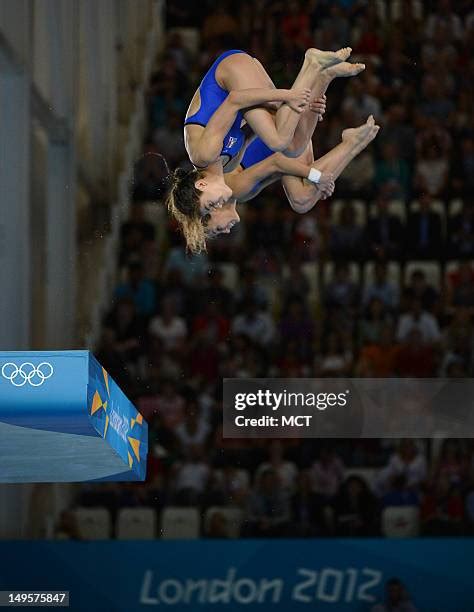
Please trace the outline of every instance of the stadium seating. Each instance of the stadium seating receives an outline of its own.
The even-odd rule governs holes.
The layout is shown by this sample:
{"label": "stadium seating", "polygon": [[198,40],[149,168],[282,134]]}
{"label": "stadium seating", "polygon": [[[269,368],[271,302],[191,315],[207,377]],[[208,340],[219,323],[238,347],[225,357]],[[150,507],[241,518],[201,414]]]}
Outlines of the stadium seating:
{"label": "stadium seating", "polygon": [[[401,222],[405,222],[407,214],[405,203],[401,200],[390,200],[388,207],[388,213],[394,215],[399,218]],[[375,203],[372,203],[369,210],[370,217],[375,217],[377,214],[377,207]]]}
{"label": "stadium seating", "polygon": [[243,519],[243,513],[241,509],[236,507],[220,506],[211,506],[206,512],[204,518],[204,531],[207,536],[212,517],[216,513],[222,514],[226,521],[227,528],[230,538],[237,538],[239,537]]}
{"label": "stadium seating", "polygon": [[[367,216],[367,208],[364,202],[359,200],[353,200],[350,202],[353,207],[355,212],[355,220],[356,224],[361,226],[365,225]],[[335,200],[331,205],[331,224],[335,225],[339,223],[340,218],[341,210],[347,203],[346,201],[342,200]]]}
{"label": "stadium seating", "polygon": [[401,538],[416,537],[419,533],[419,509],[415,506],[387,506],[382,513],[382,534],[387,537],[394,538]]}
{"label": "stadium seating", "polygon": [[92,540],[109,539],[111,536],[111,519],[110,512],[105,508],[100,507],[94,508],[90,508],[78,507],[74,512],[80,537],[85,540]]}
{"label": "stadium seating", "polygon": [[[387,262],[387,275],[388,279],[397,289],[400,285],[401,277],[401,273],[400,264],[397,262]],[[375,262],[367,262],[364,267],[363,274],[364,287],[370,286],[374,282],[375,278],[374,270],[375,270]]]}
{"label": "stadium seating", "polygon": [[428,284],[432,285],[435,289],[440,290],[441,288],[441,267],[438,261],[411,261],[406,264],[404,271],[404,282],[408,283],[411,275],[414,270],[420,270],[424,272]]}
{"label": "stadium seating", "polygon": [[124,508],[120,510],[117,517],[116,534],[117,539],[126,540],[152,539],[156,538],[157,522],[156,514],[153,508]]}
{"label": "stadium seating", "polygon": [[353,476],[360,478],[366,482],[370,489],[374,489],[375,480],[377,472],[377,469],[373,468],[348,468],[345,473],[345,477],[346,479]]}
{"label": "stadium seating", "polygon": [[200,534],[200,515],[198,510],[194,508],[190,508],[170,506],[163,511],[161,519],[161,537],[164,539],[197,539]]}

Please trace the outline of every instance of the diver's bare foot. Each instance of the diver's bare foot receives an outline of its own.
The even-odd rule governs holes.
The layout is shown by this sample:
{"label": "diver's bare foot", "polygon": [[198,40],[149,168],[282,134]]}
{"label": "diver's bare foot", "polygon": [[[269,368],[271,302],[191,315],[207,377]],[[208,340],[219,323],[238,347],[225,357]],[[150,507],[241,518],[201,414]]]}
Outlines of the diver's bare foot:
{"label": "diver's bare foot", "polygon": [[351,47],[346,47],[334,52],[328,51],[323,51],[315,48],[311,48],[306,51],[305,58],[312,63],[317,65],[319,69],[323,70],[340,63],[346,61],[349,57],[352,51]]}
{"label": "diver's bare foot", "polygon": [[374,118],[371,114],[367,119],[366,123],[356,128],[351,128],[347,129],[342,132],[342,141],[350,143],[360,151],[364,149],[376,136],[380,128],[375,122]]}
{"label": "diver's bare foot", "polygon": [[342,77],[349,77],[354,76],[365,70],[365,64],[361,63],[355,63],[353,64],[345,61],[338,64],[332,66],[324,71],[325,76],[331,80],[335,78]]}

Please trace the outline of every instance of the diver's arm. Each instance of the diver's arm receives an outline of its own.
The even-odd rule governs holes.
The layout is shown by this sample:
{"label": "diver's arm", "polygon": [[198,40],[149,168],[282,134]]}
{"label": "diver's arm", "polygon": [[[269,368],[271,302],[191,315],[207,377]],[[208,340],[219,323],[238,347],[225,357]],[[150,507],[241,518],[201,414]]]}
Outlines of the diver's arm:
{"label": "diver's arm", "polygon": [[292,108],[298,112],[302,112],[306,106],[309,99],[309,90],[259,89],[232,90],[224,101],[213,114],[207,124],[197,137],[192,138],[190,132],[193,126],[189,124],[186,140],[186,146],[191,162],[198,167],[205,167],[217,161],[221,153],[224,139],[231,128],[237,117],[238,112],[245,108],[253,107],[274,101],[288,102]]}

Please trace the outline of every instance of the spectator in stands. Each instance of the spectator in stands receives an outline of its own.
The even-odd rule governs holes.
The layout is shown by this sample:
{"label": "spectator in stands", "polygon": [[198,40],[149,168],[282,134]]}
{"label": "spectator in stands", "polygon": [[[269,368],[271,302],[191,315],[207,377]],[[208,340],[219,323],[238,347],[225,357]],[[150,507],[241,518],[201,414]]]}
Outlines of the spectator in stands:
{"label": "spectator in stands", "polygon": [[302,263],[299,257],[291,255],[288,264],[288,274],[283,282],[282,295],[282,299],[284,303],[294,297],[298,297],[301,301],[305,302],[310,292],[310,284],[308,279],[302,268]]}
{"label": "spectator in stands", "polygon": [[432,210],[432,196],[427,192],[423,192],[420,196],[419,211],[410,213],[407,226],[407,244],[409,255],[414,258],[419,259],[439,259],[443,253],[442,249],[443,245],[441,219],[439,214]]}
{"label": "spectator in stands", "polygon": [[283,226],[281,222],[281,217],[279,208],[275,204],[274,200],[267,198],[264,202],[263,209],[259,215],[259,220],[254,229],[252,237],[254,248],[260,248],[269,253],[281,251],[284,241]]}
{"label": "spectator in stands", "polygon": [[440,298],[439,293],[432,285],[428,284],[424,271],[420,269],[414,269],[411,274],[409,282],[403,291],[403,301],[405,309],[409,308],[415,299],[421,303],[422,310],[431,313],[435,312]]}
{"label": "spectator in stands", "polygon": [[347,167],[342,173],[338,179],[337,194],[339,197],[360,198],[367,200],[373,198],[373,182],[375,174],[375,166],[372,151],[363,150]]}
{"label": "spectator in stands", "polygon": [[224,284],[224,276],[222,270],[218,267],[212,267],[209,271],[206,280],[205,286],[202,288],[201,293],[202,305],[212,302],[217,304],[221,313],[225,314],[227,316],[233,314],[235,297],[233,293]]}
{"label": "spectator in stands", "polygon": [[474,189],[474,138],[471,136],[464,136],[461,141],[459,149],[454,151],[453,163],[451,167],[452,177],[453,194],[463,197],[471,197]]}
{"label": "spectator in stands", "polygon": [[423,148],[419,155],[415,168],[414,186],[417,193],[422,194],[426,193],[435,198],[445,198],[447,194],[449,171],[450,169],[448,156],[440,151],[437,147],[435,143],[427,143]]}
{"label": "spectator in stands", "polygon": [[106,317],[104,323],[105,326],[114,330],[115,334],[115,349],[120,352],[126,362],[135,362],[144,352],[146,344],[146,329],[143,319],[137,315],[135,303],[132,298],[128,297],[118,299],[111,312]]}
{"label": "spectator in stands", "polygon": [[232,323],[232,332],[235,334],[241,334],[247,337],[261,347],[268,347],[273,341],[275,332],[273,322],[268,313],[259,310],[255,301],[248,299],[242,306],[243,312],[235,317]]}
{"label": "spectator in stands", "polygon": [[454,308],[468,308],[472,311],[474,308],[474,267],[468,262],[460,262],[458,268],[451,273],[448,278],[447,304]]}
{"label": "spectator in stands", "polygon": [[338,377],[347,376],[350,372],[353,361],[353,352],[352,347],[349,343],[349,339],[340,332],[332,331],[327,336],[323,344],[323,349],[321,354],[316,356],[315,361],[315,373],[317,377]]}
{"label": "spectator in stands", "polygon": [[177,268],[173,268],[162,274],[163,282],[158,288],[159,293],[161,297],[161,303],[167,301],[171,301],[174,305],[177,314],[182,317],[186,318],[191,315],[194,311],[193,307],[194,303],[194,295],[193,288],[186,285],[183,279],[181,270]]}
{"label": "spectator in stands", "polygon": [[143,263],[136,261],[129,264],[128,269],[128,277],[127,281],[119,285],[114,293],[117,298],[128,297],[134,301],[138,315],[142,315],[148,317],[153,314],[156,308],[156,294],[155,287],[152,281],[144,278],[144,272]]}
{"label": "spectator in stands", "polygon": [[451,362],[456,361],[460,362],[465,367],[466,371],[472,371],[474,363],[474,325],[471,319],[471,314],[469,308],[457,308],[450,322],[443,332],[443,343],[445,350],[440,376],[446,375],[449,366]]}
{"label": "spectator in stands", "polygon": [[382,188],[393,198],[398,199],[407,200],[411,194],[411,181],[410,170],[406,160],[401,157],[398,147],[392,142],[383,144],[381,155],[381,159],[376,162],[375,184],[378,190]]}
{"label": "spectator in stands", "polygon": [[223,343],[228,339],[230,331],[230,320],[225,314],[225,309],[223,304],[219,300],[207,302],[203,307],[202,312],[194,318],[192,328],[192,334],[199,334],[203,332],[217,344]]}
{"label": "spectator in stands", "polygon": [[280,377],[289,378],[296,378],[308,376],[311,374],[311,370],[308,359],[302,359],[300,348],[297,341],[291,340],[284,345],[280,343],[280,357],[276,360],[277,371]]}
{"label": "spectator in stands", "polygon": [[381,108],[380,101],[376,98],[368,93],[361,80],[354,79],[349,83],[348,92],[345,97],[341,107],[343,112],[349,111],[353,113],[356,125],[360,125],[366,120],[368,116],[373,115],[376,119],[381,116]]}
{"label": "spectator in stands", "polygon": [[190,445],[188,448],[188,454],[184,460],[178,464],[173,470],[174,474],[175,492],[175,502],[179,505],[198,505],[208,485],[211,472],[210,468],[206,459],[203,447],[196,445]]}
{"label": "spectator in stands", "polygon": [[247,265],[242,268],[240,278],[239,289],[236,293],[236,302],[239,309],[249,300],[255,302],[259,308],[264,309],[268,306],[269,299],[267,290],[259,283],[254,266]]}
{"label": "spectator in stands", "polygon": [[196,286],[202,282],[209,270],[209,264],[207,254],[203,252],[197,254],[189,255],[181,245],[171,248],[165,262],[163,271],[165,274],[175,270],[179,271],[183,279],[184,283],[188,286]]}
{"label": "spectator in stands", "polygon": [[153,133],[153,141],[157,149],[165,158],[170,168],[175,168],[187,159],[184,153],[184,139],[181,115],[177,112],[173,110],[169,112],[166,122],[155,129]]}
{"label": "spectator in stands", "polygon": [[[316,28],[315,35],[315,40],[319,48],[330,49],[336,49],[341,48],[350,37],[350,25],[348,19],[347,8],[338,3],[321,3],[319,2],[312,5],[312,27]],[[319,44],[323,42],[326,44]]]}
{"label": "spectator in stands", "polygon": [[283,536],[287,533],[290,516],[288,498],[281,488],[277,475],[271,468],[263,472],[257,480],[249,499],[246,518],[244,526],[245,533],[250,536],[257,537],[279,537]]}
{"label": "spectator in stands", "polygon": [[175,305],[172,299],[168,298],[162,301],[161,308],[161,314],[156,316],[150,321],[149,328],[149,333],[152,341],[155,341],[155,350],[160,352],[161,349],[178,351],[184,348],[184,343],[187,337],[187,326],[185,320],[177,314]]}
{"label": "spectator in stands", "polygon": [[172,58],[177,70],[180,75],[185,74],[189,71],[192,65],[192,58],[190,54],[190,50],[185,46],[185,34],[176,30],[169,32],[166,41],[165,56]]}
{"label": "spectator in stands", "polygon": [[382,496],[389,490],[394,478],[403,475],[405,478],[406,486],[410,487],[414,492],[419,492],[421,486],[425,480],[427,475],[427,467],[426,458],[418,448],[415,441],[411,439],[404,439],[399,443],[397,451],[390,457],[388,464],[380,473],[377,478],[376,485],[377,492]]}
{"label": "spectator in stands", "polygon": [[389,310],[379,297],[372,297],[367,305],[364,316],[359,322],[359,342],[362,346],[369,345],[379,344],[383,333],[387,326],[392,327],[393,320]]}
{"label": "spectator in stands", "polygon": [[189,397],[186,402],[184,421],[177,425],[175,429],[176,436],[180,443],[184,455],[188,456],[191,447],[196,446],[204,448],[210,433],[210,427],[207,421],[204,417],[202,413],[196,398]]}
{"label": "spectator in stands", "polygon": [[423,78],[421,86],[422,98],[420,102],[419,109],[424,115],[437,121],[442,122],[450,115],[454,109],[454,105],[449,96],[448,85],[445,80],[442,79],[440,74],[432,74],[426,73]]}
{"label": "spectator in stands", "polygon": [[331,447],[325,446],[320,450],[318,459],[313,464],[311,468],[312,489],[320,498],[322,503],[331,503],[338,492],[341,485],[344,480],[344,474],[345,468],[341,459]]}
{"label": "spectator in stands", "polygon": [[367,226],[367,239],[370,257],[381,259],[400,259],[402,252],[402,245],[404,230],[401,222],[399,218],[389,212],[389,200],[387,194],[384,190],[380,190],[375,203],[376,211],[376,216],[369,219]]}
{"label": "spectator in stands", "polygon": [[388,280],[388,272],[387,263],[379,261],[375,263],[374,270],[374,280],[371,285],[366,285],[363,300],[363,306],[368,306],[373,299],[380,300],[385,307],[390,311],[396,310],[399,300],[398,289],[392,282]]}
{"label": "spectator in stands", "polygon": [[358,302],[358,289],[356,284],[350,277],[350,269],[347,262],[337,262],[335,267],[333,280],[327,284],[326,290],[325,301],[327,307],[341,307],[350,309],[356,307]]}
{"label": "spectator in stands", "polygon": [[463,28],[461,18],[453,10],[452,4],[451,0],[438,0],[436,10],[428,15],[424,30],[424,33],[427,38],[433,38],[437,29],[441,27],[446,28],[450,39],[454,41],[461,39],[463,34]]}
{"label": "spectator in stands", "polygon": [[293,462],[285,460],[284,457],[283,447],[280,440],[272,440],[268,452],[268,457],[267,461],[261,464],[258,469],[255,476],[258,479],[268,468],[274,471],[278,478],[280,486],[288,493],[290,493],[294,490],[296,483],[297,470],[296,466]]}
{"label": "spectator in stands", "polygon": [[436,364],[435,359],[435,352],[432,344],[427,343],[423,339],[423,332],[418,328],[414,327],[410,331],[403,335],[404,340],[400,342],[400,347],[397,355],[396,370],[401,377],[428,378],[434,376]]}
{"label": "spectator in stands", "polygon": [[389,106],[384,114],[384,126],[379,139],[380,143],[386,143],[394,142],[401,155],[408,163],[412,163],[415,157],[415,131],[412,123],[407,120],[407,107],[396,100]]}
{"label": "spectator in stands", "polygon": [[[164,57],[164,62],[160,71],[152,76],[149,89],[147,93],[150,122],[149,126],[151,134],[159,127],[168,121],[170,114],[175,113],[184,114],[186,107],[186,92],[188,91],[186,73],[179,72],[175,60],[172,56]],[[150,168],[150,175],[147,171],[144,175],[146,185],[152,188],[154,184],[155,172]],[[159,153],[155,147],[154,152]]]}
{"label": "spectator in stands", "polygon": [[205,328],[194,334],[193,338],[188,348],[187,363],[189,375],[195,384],[209,384],[217,379],[219,372],[219,366],[220,348],[217,344],[215,336],[217,329],[212,326]]}
{"label": "spectator in stands", "polygon": [[164,380],[158,392],[148,396],[143,396],[138,399],[138,409],[148,422],[153,421],[157,416],[162,426],[170,430],[174,430],[184,421],[185,407],[185,402],[183,396],[178,391],[175,383],[171,380]]}
{"label": "spectator in stands", "polygon": [[418,612],[418,608],[413,604],[407,591],[400,579],[396,578],[388,580],[385,587],[386,591],[386,597],[384,603],[377,604],[372,608],[371,612]]}
{"label": "spectator in stands", "polygon": [[420,516],[422,527],[422,531],[424,535],[460,535],[462,523],[464,516],[464,505],[459,486],[450,483],[449,475],[446,473],[438,475],[434,485],[428,489],[423,498],[421,506]]}
{"label": "spectator in stands", "polygon": [[376,500],[365,480],[357,476],[349,476],[342,484],[341,488],[334,501],[334,510],[335,534],[339,537],[370,537],[376,535],[378,531],[377,518],[378,505]]}
{"label": "spectator in stands", "polygon": [[290,500],[291,516],[290,536],[295,537],[312,537],[325,534],[324,519],[320,502],[320,497],[312,491],[312,481],[310,472],[307,470],[303,470],[297,475],[296,490]]}
{"label": "spectator in stands", "polygon": [[464,200],[462,209],[460,213],[450,218],[448,228],[449,241],[448,248],[449,256],[456,259],[474,257],[474,200]]}
{"label": "spectator in stands", "polygon": [[399,342],[404,342],[414,329],[420,332],[422,341],[427,344],[435,344],[439,342],[441,338],[441,334],[438,323],[435,317],[423,309],[421,299],[413,298],[408,312],[400,316],[397,331],[397,338]]}
{"label": "spectator in stands", "polygon": [[304,302],[298,297],[294,296],[288,302],[280,320],[279,329],[280,341],[285,347],[290,341],[296,343],[296,348],[298,356],[302,359],[309,358],[312,346],[314,335],[314,323],[308,312],[305,308]]}
{"label": "spectator in stands", "polygon": [[221,505],[232,505],[244,508],[247,502],[248,496],[248,476],[246,471],[237,468],[230,458],[226,458],[222,470],[214,471],[213,475],[215,482],[215,492],[216,496],[212,504]]}
{"label": "spectator in stands", "polygon": [[387,484],[387,489],[381,500],[381,504],[383,508],[391,507],[414,506],[419,506],[420,502],[420,496],[418,491],[411,486],[408,485],[407,476],[404,472],[393,476]]}
{"label": "spectator in stands", "polygon": [[383,51],[384,43],[383,36],[381,35],[382,27],[382,23],[379,17],[378,12],[374,5],[369,4],[364,14],[360,15],[358,26],[358,34],[354,48],[354,52],[363,56],[373,56],[379,59]]}
{"label": "spectator in stands", "polygon": [[433,470],[433,479],[435,483],[441,477],[447,477],[450,484],[457,486],[463,486],[467,480],[469,467],[467,457],[464,452],[459,441],[457,440],[445,439],[443,443],[438,461]]}
{"label": "spectator in stands", "polygon": [[204,19],[201,32],[202,42],[206,45],[212,45],[214,42],[222,40],[223,37],[228,36],[236,36],[239,30],[239,23],[230,12],[228,2],[223,1],[216,5],[214,5],[210,13]]}
{"label": "spectator in stands", "polygon": [[121,245],[120,264],[124,265],[138,258],[144,242],[153,242],[155,239],[155,229],[152,223],[148,222],[145,217],[145,206],[143,202],[134,202],[131,207],[129,221],[123,224],[121,230]]}
{"label": "spectator in stands", "polygon": [[289,46],[293,46],[304,52],[307,48],[312,46],[312,38],[310,32],[310,18],[305,6],[304,8],[299,0],[290,0],[283,10],[280,28],[286,44]]}
{"label": "spectator in stands", "polygon": [[323,249],[323,231],[320,223],[317,217],[317,210],[315,209],[297,218],[293,226],[293,234],[291,242],[295,249],[294,254],[303,261],[315,261]]}
{"label": "spectator in stands", "polygon": [[341,209],[338,222],[331,227],[330,248],[332,255],[336,258],[357,259],[361,258],[363,251],[363,229],[356,223],[355,210],[352,204],[346,202]]}
{"label": "spectator in stands", "polygon": [[380,329],[379,337],[367,342],[362,346],[356,368],[356,372],[358,376],[365,377],[383,378],[394,377],[397,373],[397,368],[399,364],[399,353],[400,349],[399,345],[395,342],[393,326],[390,322],[386,322]]}
{"label": "spectator in stands", "polygon": [[434,146],[440,153],[444,157],[450,154],[452,146],[452,139],[446,127],[440,122],[435,119],[420,113],[416,118],[416,124],[417,128],[416,137],[416,146],[417,156],[420,157],[423,150]]}

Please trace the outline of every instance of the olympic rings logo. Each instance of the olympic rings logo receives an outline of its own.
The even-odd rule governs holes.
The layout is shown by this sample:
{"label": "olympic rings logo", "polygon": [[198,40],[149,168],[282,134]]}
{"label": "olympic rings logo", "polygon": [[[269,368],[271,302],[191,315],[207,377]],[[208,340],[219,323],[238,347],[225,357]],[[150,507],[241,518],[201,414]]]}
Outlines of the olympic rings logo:
{"label": "olympic rings logo", "polygon": [[11,362],[3,364],[1,371],[2,377],[8,380],[16,387],[21,387],[27,384],[33,387],[39,387],[48,379],[53,375],[54,371],[53,366],[47,362],[43,362],[36,366],[28,361],[19,366]]}

